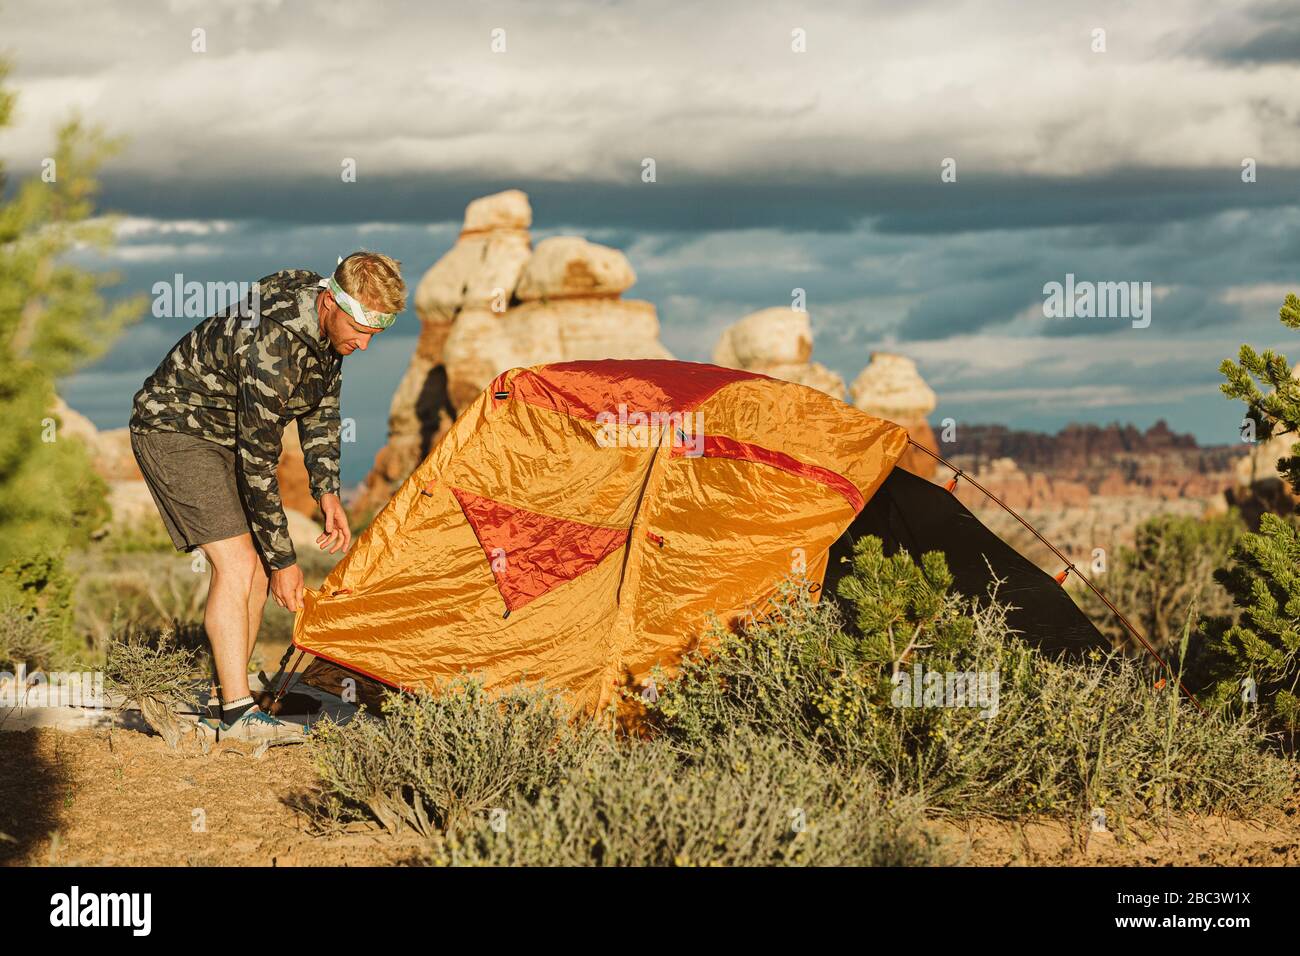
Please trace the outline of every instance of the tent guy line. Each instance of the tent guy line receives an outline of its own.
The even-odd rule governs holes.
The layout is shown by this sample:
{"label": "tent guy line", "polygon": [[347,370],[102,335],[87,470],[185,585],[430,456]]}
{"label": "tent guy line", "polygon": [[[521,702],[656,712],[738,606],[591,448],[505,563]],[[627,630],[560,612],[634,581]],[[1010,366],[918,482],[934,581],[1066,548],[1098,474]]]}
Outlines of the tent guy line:
{"label": "tent guy line", "polygon": [[954,492],[958,479],[964,479],[991,501],[1013,517],[1064,563],[1066,569],[1056,577],[1062,585],[1071,571],[1104,603],[1126,630],[1134,636],[1148,653],[1165,671],[1203,716],[1206,712],[1195,696],[1184,684],[1172,668],[1107,596],[1056,546],[1046,538],[1028,521],[963,470],[909,437],[907,443],[954,472],[954,478],[947,486],[949,491]]}

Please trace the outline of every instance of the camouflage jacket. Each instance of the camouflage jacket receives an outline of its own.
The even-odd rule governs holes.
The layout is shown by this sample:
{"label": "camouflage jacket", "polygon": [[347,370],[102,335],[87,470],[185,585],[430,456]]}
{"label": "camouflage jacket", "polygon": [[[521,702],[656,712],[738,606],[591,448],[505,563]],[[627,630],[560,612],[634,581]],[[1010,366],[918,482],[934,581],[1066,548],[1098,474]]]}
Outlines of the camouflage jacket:
{"label": "camouflage jacket", "polygon": [[296,418],[313,497],[338,492],[341,358],[321,332],[315,302],[321,275],[305,270],[285,270],[263,278],[240,305],[206,319],[179,341],[135,395],[130,427],[134,431],[169,431],[193,435],[236,450],[238,486],[256,543],[272,569],[292,566],[296,559],[280,497],[276,471],[281,452],[283,428]]}

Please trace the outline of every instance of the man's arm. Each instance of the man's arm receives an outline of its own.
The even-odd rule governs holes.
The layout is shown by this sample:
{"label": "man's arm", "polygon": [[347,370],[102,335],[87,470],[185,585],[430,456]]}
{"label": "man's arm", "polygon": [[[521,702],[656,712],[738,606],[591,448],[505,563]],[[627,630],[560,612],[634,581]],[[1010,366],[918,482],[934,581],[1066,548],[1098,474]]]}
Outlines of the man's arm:
{"label": "man's arm", "polygon": [[288,533],[288,523],[282,507],[276,472],[281,452],[283,415],[296,378],[296,369],[291,368],[291,335],[276,323],[267,322],[254,336],[238,360],[239,380],[236,430],[237,476],[240,494],[247,510],[254,539],[271,569],[280,570],[296,564],[296,555]]}
{"label": "man's arm", "polygon": [[318,406],[298,419],[299,434],[312,497],[318,501],[326,494],[338,495],[340,486],[340,407],[338,390],[327,393]]}
{"label": "man's arm", "polygon": [[316,539],[321,548],[328,547],[331,554],[349,549],[351,538],[349,523],[338,494],[340,485],[339,472],[340,434],[339,391],[340,381],[336,379],[334,390],[327,394],[316,408],[299,418],[299,433],[312,496],[318,501],[325,521],[325,533]]}

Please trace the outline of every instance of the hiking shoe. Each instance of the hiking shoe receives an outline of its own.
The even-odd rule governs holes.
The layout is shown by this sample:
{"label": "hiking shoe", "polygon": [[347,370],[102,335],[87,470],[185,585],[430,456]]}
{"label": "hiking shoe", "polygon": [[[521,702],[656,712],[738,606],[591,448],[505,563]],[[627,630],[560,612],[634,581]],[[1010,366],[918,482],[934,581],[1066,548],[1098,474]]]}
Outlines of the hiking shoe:
{"label": "hiking shoe", "polygon": [[278,742],[283,741],[302,740],[306,734],[305,728],[301,725],[280,720],[254,707],[246,711],[238,718],[231,723],[220,722],[219,729],[223,735],[234,740]]}
{"label": "hiking shoe", "polygon": [[217,698],[209,698],[206,703],[196,703],[196,709],[190,713],[198,717],[198,723],[212,730],[217,730],[222,722],[221,701]]}

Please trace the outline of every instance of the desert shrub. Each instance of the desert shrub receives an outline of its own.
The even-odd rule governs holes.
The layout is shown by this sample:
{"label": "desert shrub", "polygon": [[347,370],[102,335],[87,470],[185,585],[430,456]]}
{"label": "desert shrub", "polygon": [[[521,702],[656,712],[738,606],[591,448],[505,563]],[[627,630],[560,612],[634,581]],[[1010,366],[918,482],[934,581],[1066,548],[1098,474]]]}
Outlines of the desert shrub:
{"label": "desert shrub", "polygon": [[673,679],[656,671],[657,701],[646,704],[648,728],[684,755],[701,755],[733,728],[743,726],[787,741],[790,747],[818,754],[829,761],[846,759],[851,745],[844,734],[859,723],[861,708],[869,706],[867,686],[873,675],[854,655],[855,640],[843,630],[838,612],[832,602],[816,603],[800,585],[786,584],[762,617],[752,618],[741,630],[733,631],[715,620],[702,641],[709,650],[686,655]]}
{"label": "desert shrub", "polygon": [[[1113,824],[1158,813],[1212,811],[1247,814],[1282,801],[1294,780],[1290,763],[1265,751],[1266,737],[1254,717],[1198,714],[1170,685],[1156,686],[1142,664],[1117,653],[1068,664],[1044,658],[1008,632],[1005,606],[994,591],[980,603],[954,595],[942,556],[886,558],[878,539],[860,541],[844,592],[854,603],[857,628],[845,626],[834,603],[813,601],[805,584],[787,583],[766,608],[733,630],[716,624],[671,676],[656,672],[657,700],[642,701],[644,737],[618,737],[567,721],[564,703],[532,687],[489,696],[476,681],[464,677],[433,694],[396,696],[384,720],[363,719],[347,726],[323,725],[313,744],[325,794],[316,811],[328,820],[364,819],[429,837],[427,862],[457,865],[732,865],[925,863],[939,854],[921,823],[924,813],[1013,817],[1048,813],[1082,822],[1102,807]],[[928,677],[919,703],[907,700],[917,668],[927,673],[996,675],[956,706],[930,706]]]}
{"label": "desert shrub", "polygon": [[182,731],[173,711],[193,704],[194,687],[197,674],[196,651],[181,645],[172,627],[155,630],[133,630],[108,645],[106,654],[105,681],[110,690],[122,695],[125,704],[136,704],[151,727],[164,737],[169,747],[176,748]]}
{"label": "desert shrub", "polygon": [[13,559],[0,568],[0,606],[7,607],[12,615],[39,621],[46,639],[51,645],[45,659],[45,667],[70,665],[84,648],[73,626],[72,599],[75,577],[66,566],[62,555],[46,551],[37,551],[28,556]]}
{"label": "desert shrub", "polygon": [[[814,603],[802,589],[788,589],[737,633],[717,628],[671,681],[658,677],[659,701],[648,705],[650,725],[681,753],[706,753],[731,727],[748,726],[785,741],[791,749],[846,768],[862,768],[918,797],[934,812],[1006,816],[1041,813],[1085,814],[1094,806],[1107,806],[1119,817],[1161,810],[1211,810],[1247,812],[1278,800],[1288,784],[1287,764],[1260,751],[1266,739],[1256,720],[1200,715],[1169,686],[1157,691],[1141,663],[1098,654],[1083,666],[1045,659],[1007,632],[1006,609],[994,595],[977,603],[952,595],[941,555],[927,555],[920,566],[884,557],[879,539],[866,538],[856,545],[853,576],[842,583],[843,593],[855,601],[859,631],[846,632],[832,603]],[[984,675],[994,698],[966,701],[967,706],[911,706],[912,676],[915,668],[937,675]]]}
{"label": "desert shrub", "polygon": [[314,726],[311,743],[316,766],[328,793],[321,812],[333,818],[373,819],[395,833],[408,827],[425,836],[466,823],[474,815],[504,804],[516,794],[534,795],[563,777],[596,742],[598,732],[592,727],[570,725],[563,701],[539,688],[520,685],[502,694],[489,694],[478,680],[462,677],[431,693],[388,696],[382,720],[362,719],[341,726],[326,721]]}
{"label": "desert shrub", "polygon": [[452,865],[744,866],[793,865],[916,865],[937,862],[939,848],[923,827],[918,803],[879,792],[872,777],[863,771],[847,772],[791,751],[782,740],[743,729],[719,739],[700,760],[687,760],[664,742],[610,742],[590,752],[583,762],[530,798],[519,794],[495,813],[433,844],[430,862]]}
{"label": "desert shrub", "polygon": [[[1226,563],[1233,548],[1247,528],[1237,512],[1203,518],[1163,514],[1147,520],[1136,528],[1134,546],[1120,548],[1100,582],[1108,596],[1164,657],[1176,651],[1185,622],[1195,610],[1192,633],[1193,649],[1202,639],[1198,617],[1229,615],[1233,608],[1232,598],[1215,578],[1215,571]],[[1143,652],[1109,610],[1090,590],[1078,593],[1079,605],[1114,645],[1138,654]]]}
{"label": "desert shrub", "polygon": [[24,665],[30,670],[49,670],[58,654],[58,646],[49,636],[47,627],[42,620],[21,609],[6,605],[0,607],[0,671],[16,673],[19,667]]}

